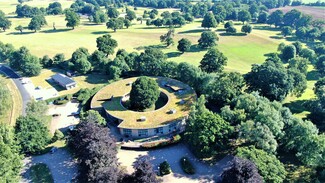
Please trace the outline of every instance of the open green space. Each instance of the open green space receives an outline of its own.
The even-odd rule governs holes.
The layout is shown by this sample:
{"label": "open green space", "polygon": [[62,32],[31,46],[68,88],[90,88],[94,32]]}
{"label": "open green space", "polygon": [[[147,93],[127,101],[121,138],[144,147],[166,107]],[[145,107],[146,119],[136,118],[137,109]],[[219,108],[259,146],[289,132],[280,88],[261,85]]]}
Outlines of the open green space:
{"label": "open green space", "polygon": [[50,170],[46,164],[42,163],[38,163],[30,167],[30,176],[33,183],[53,183],[54,181],[54,180],[50,171]]}

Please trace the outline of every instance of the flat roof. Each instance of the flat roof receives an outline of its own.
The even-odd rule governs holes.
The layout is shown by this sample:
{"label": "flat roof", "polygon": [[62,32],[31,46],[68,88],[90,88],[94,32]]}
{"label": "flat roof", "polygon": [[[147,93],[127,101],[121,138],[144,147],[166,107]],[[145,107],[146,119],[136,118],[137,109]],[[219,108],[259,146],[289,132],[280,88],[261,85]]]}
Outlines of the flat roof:
{"label": "flat roof", "polygon": [[58,73],[54,75],[53,74],[52,79],[53,79],[58,82],[62,85],[66,85],[75,84],[76,82],[72,79],[63,74]]}
{"label": "flat roof", "polygon": [[[196,94],[194,90],[189,86],[179,81],[173,79],[161,77],[150,77],[158,83],[160,91],[166,94],[168,98],[168,102],[162,107],[156,110],[144,112],[139,112],[126,109],[121,103],[121,100],[125,95],[130,93],[132,84],[138,77],[130,78],[118,81],[108,85],[100,90],[93,98],[91,102],[91,108],[97,108],[102,107],[112,116],[123,121],[118,126],[119,128],[134,129],[141,129],[156,128],[162,126],[164,126],[188,116],[190,109],[191,105],[195,102],[196,98]],[[184,89],[179,92],[174,92],[170,89],[170,85],[171,86]],[[144,116],[146,120],[141,122],[139,119]],[[171,113],[170,110],[175,110],[175,113]]]}

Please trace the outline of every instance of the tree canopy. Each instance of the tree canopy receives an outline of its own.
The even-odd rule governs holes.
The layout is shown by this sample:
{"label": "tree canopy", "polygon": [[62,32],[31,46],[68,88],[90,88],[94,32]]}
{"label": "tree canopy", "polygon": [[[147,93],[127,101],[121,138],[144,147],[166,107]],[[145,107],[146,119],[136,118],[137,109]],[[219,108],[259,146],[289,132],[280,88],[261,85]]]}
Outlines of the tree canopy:
{"label": "tree canopy", "polygon": [[202,33],[200,39],[198,41],[198,45],[202,48],[206,48],[215,46],[217,41],[220,39],[218,37],[214,32],[210,31],[205,31],[203,32]]}
{"label": "tree canopy", "polygon": [[206,54],[204,56],[200,63],[200,65],[199,67],[204,71],[208,73],[217,72],[219,72],[223,71],[224,67],[225,66],[226,66],[228,60],[226,56],[216,48],[212,47],[214,48],[210,48]]}
{"label": "tree canopy", "polygon": [[114,53],[114,50],[118,45],[117,41],[111,38],[111,35],[107,34],[102,36],[96,39],[97,45],[98,50],[101,51],[107,55],[105,56],[107,56]]}

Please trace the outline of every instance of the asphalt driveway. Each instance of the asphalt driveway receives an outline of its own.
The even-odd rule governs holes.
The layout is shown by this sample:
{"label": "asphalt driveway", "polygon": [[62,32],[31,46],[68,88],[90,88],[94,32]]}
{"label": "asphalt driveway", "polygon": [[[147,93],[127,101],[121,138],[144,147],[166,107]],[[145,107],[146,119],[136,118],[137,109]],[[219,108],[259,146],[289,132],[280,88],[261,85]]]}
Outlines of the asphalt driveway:
{"label": "asphalt driveway", "polygon": [[0,72],[4,73],[5,75],[13,80],[21,95],[23,104],[23,115],[25,115],[25,111],[27,103],[31,100],[31,97],[28,92],[23,85],[20,79],[21,77],[10,68],[2,65],[0,65]]}

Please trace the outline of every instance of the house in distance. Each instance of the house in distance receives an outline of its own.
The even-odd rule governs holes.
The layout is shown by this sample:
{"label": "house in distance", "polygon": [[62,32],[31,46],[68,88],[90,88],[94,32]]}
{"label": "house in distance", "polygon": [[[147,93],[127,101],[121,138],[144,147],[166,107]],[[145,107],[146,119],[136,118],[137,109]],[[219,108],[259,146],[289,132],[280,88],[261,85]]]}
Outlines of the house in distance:
{"label": "house in distance", "polygon": [[54,81],[64,88],[68,90],[73,88],[76,87],[76,83],[77,84],[74,80],[63,74],[58,73],[56,74],[51,77],[53,80]]}

